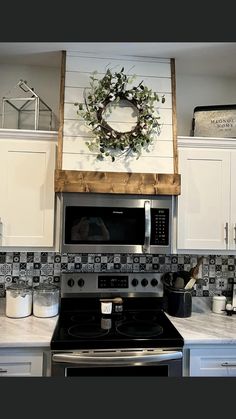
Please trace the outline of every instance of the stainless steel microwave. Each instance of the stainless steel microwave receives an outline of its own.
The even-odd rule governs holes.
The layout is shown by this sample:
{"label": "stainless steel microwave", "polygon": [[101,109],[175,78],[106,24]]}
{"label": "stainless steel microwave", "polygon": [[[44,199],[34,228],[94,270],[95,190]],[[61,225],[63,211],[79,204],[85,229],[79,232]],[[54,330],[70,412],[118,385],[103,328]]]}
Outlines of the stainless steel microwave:
{"label": "stainless steel microwave", "polygon": [[155,196],[143,195],[80,193],[69,193],[62,193],[61,249],[61,252],[70,253],[139,253],[162,254],[171,253],[172,243],[173,197],[168,195]]}

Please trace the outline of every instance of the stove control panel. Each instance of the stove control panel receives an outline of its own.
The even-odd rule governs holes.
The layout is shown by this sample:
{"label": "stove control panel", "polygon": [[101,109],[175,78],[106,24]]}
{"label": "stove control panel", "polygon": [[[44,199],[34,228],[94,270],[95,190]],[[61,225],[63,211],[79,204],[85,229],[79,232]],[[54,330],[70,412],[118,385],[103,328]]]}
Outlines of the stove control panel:
{"label": "stove control panel", "polygon": [[112,293],[120,295],[125,293],[142,294],[151,293],[159,296],[163,296],[163,287],[160,279],[161,273],[150,273],[144,272],[146,273],[63,273],[61,280],[61,295],[65,296],[73,294],[90,293]]}

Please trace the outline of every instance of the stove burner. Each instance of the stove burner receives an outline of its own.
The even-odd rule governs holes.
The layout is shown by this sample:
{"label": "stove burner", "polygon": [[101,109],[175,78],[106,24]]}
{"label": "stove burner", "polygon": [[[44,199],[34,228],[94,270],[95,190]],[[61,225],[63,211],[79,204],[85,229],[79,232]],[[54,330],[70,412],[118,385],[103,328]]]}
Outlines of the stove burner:
{"label": "stove burner", "polygon": [[108,331],[110,330],[102,329],[100,324],[89,324],[85,323],[87,324],[81,324],[73,326],[68,329],[68,334],[77,338],[95,338],[103,336],[110,332]]}
{"label": "stove burner", "polygon": [[159,324],[148,321],[127,321],[123,323],[119,325],[118,325],[116,329],[119,333],[128,337],[143,338],[148,338],[152,337],[157,336],[163,333],[163,329]]}
{"label": "stove burner", "polygon": [[79,313],[77,314],[72,316],[71,319],[71,320],[76,322],[77,323],[84,323],[93,321],[95,318],[92,314],[88,313]]}
{"label": "stove burner", "polygon": [[139,312],[135,313],[133,317],[135,320],[148,321],[155,322],[153,321],[157,320],[157,316],[151,312],[143,311],[145,312]]}

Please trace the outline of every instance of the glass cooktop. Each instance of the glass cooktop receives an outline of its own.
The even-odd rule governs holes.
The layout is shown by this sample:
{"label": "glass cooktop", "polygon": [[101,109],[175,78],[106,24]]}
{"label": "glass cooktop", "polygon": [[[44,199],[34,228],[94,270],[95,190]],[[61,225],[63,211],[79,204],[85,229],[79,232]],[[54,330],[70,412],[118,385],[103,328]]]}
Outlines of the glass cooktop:
{"label": "glass cooktop", "polygon": [[83,307],[78,309],[74,301],[74,307],[70,307],[67,301],[67,307],[62,307],[51,341],[51,349],[66,350],[94,349],[143,348],[182,348],[184,342],[182,337],[161,308],[154,308],[149,303],[149,308],[126,304],[122,313],[107,315],[102,314],[98,306],[94,307],[86,306],[86,301],[83,301]]}

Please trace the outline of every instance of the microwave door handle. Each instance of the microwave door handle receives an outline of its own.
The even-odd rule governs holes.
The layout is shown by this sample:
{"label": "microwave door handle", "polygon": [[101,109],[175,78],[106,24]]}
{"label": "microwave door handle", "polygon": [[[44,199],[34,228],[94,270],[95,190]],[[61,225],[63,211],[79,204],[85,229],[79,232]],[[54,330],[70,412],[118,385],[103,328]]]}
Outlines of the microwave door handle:
{"label": "microwave door handle", "polygon": [[145,201],[144,205],[145,213],[145,232],[144,243],[142,248],[144,253],[150,253],[150,249],[151,231],[151,212],[150,201]]}

